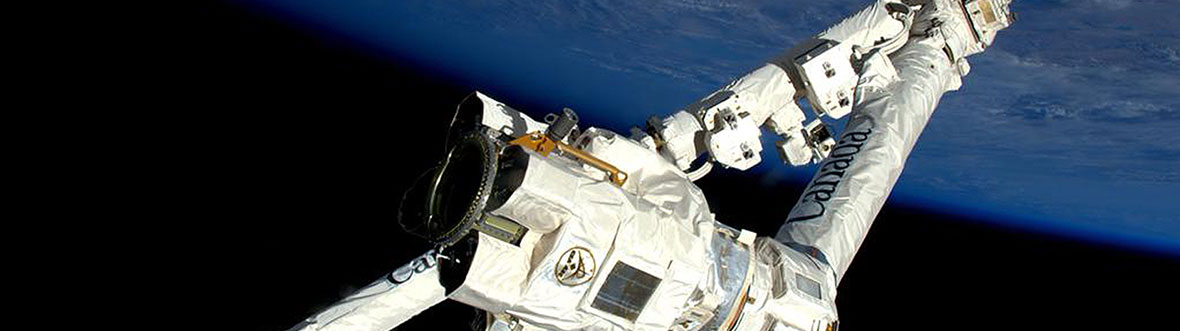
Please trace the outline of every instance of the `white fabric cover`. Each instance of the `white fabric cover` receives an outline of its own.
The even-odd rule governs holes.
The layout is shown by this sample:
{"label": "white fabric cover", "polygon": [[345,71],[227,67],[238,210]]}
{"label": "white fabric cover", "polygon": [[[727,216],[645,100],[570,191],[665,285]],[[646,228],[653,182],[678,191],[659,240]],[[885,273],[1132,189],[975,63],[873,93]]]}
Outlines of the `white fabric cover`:
{"label": "white fabric cover", "polygon": [[378,280],[293,327],[288,331],[336,330],[343,331],[366,330],[378,331],[389,330],[445,299],[444,289],[439,280],[439,269],[434,256],[435,251],[431,251],[397,270],[389,276]]}
{"label": "white fabric cover", "polygon": [[587,180],[581,165],[573,161],[557,157],[545,158],[529,152],[529,164],[522,183],[502,206],[491,213],[505,216],[526,227],[532,232],[547,233],[554,231],[563,223],[575,217],[577,191],[572,189],[577,187],[581,181]]}
{"label": "white fabric cover", "polygon": [[675,164],[680,170],[686,170],[690,168],[692,162],[698,158],[700,154],[705,152],[706,148],[698,142],[697,133],[704,128],[697,116],[685,111],[679,111],[661,120],[664,128],[661,132],[665,140],[665,146],[659,151],[663,156]]}
{"label": "white fabric cover", "polygon": [[[493,213],[545,230],[533,245],[522,242],[521,248],[531,251],[528,273],[523,275],[516,271],[497,274],[497,278],[522,277],[523,288],[518,298],[504,303],[483,300],[468,302],[478,307],[495,311],[502,309],[526,325],[557,329],[620,329],[624,328],[666,330],[685,308],[685,303],[710,266],[705,256],[713,221],[700,191],[674,166],[639,144],[608,131],[590,128],[580,141],[586,151],[628,172],[630,176],[622,190],[605,179],[599,170],[553,155],[548,158],[531,156],[524,183],[504,205]],[[618,263],[624,263],[661,279],[660,285],[639,317],[633,323],[593,309],[590,305],[609,272]],[[585,249],[591,253],[596,267],[596,277],[584,284],[566,285],[556,280],[554,268],[563,254],[574,247]],[[489,278],[468,277],[468,281],[493,281]],[[515,255],[502,262],[515,265]]]}
{"label": "white fabric cover", "polygon": [[825,330],[814,326],[836,322],[838,318],[835,300],[837,287],[835,279],[831,275],[831,267],[825,264],[819,263],[812,257],[790,248],[770,238],[763,237],[757,240],[757,269],[749,295],[756,299],[748,304],[743,311],[742,322],[738,325],[737,330],[773,330],[777,328],[793,330]]}
{"label": "white fabric cover", "polygon": [[483,309],[491,313],[503,313],[508,307],[517,302],[523,290],[524,282],[529,271],[532,245],[536,240],[536,232],[530,232],[529,236],[521,240],[521,247],[516,246],[482,233],[478,233],[478,246],[463,284],[447,296],[450,299]]}
{"label": "white fabric cover", "polygon": [[944,92],[956,88],[960,82],[957,69],[942,50],[945,44],[939,34],[929,38],[913,39],[893,56],[892,63],[899,77],[894,82],[888,68],[877,68],[872,60],[866,67],[867,74],[857,89],[857,100],[852,116],[828,159],[824,161],[775,237],[786,244],[794,243],[819,250],[816,256],[832,265],[838,281],[842,277],[875,218],[901,173],[904,163]]}
{"label": "white fabric cover", "polygon": [[483,105],[483,110],[481,120],[481,124],[505,134],[515,137],[517,137],[529,132],[543,131],[549,126],[545,123],[534,120],[514,109],[480,92],[476,92],[476,96],[479,98]]}
{"label": "white fabric cover", "polygon": [[734,92],[734,96],[739,112],[748,112],[754,123],[763,124],[774,112],[794,104],[795,88],[786,72],[777,65],[767,64],[734,81],[723,89]]}
{"label": "white fabric cover", "polygon": [[877,2],[819,34],[817,38],[841,42],[859,46],[866,50],[883,38],[889,39],[898,36],[905,38],[909,32],[903,31],[905,27],[904,23],[891,17],[885,6],[888,3],[896,3],[901,1],[895,0],[878,0]]}

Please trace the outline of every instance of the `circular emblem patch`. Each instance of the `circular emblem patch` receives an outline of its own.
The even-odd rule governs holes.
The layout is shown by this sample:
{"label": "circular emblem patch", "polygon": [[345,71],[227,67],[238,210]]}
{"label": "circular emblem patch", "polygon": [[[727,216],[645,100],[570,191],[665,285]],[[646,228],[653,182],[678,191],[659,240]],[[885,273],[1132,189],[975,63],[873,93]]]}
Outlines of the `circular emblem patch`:
{"label": "circular emblem patch", "polygon": [[559,259],[555,267],[555,276],[558,282],[564,285],[571,286],[581,285],[591,280],[596,272],[596,262],[590,251],[582,247],[573,247],[566,251]]}

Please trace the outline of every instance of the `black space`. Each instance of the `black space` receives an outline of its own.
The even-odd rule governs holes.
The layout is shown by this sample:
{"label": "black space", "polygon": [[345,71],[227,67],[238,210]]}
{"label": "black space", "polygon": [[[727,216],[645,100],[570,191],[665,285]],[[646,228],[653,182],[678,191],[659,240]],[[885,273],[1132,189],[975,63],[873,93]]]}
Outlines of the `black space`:
{"label": "black space", "polygon": [[[187,9],[196,19],[185,23],[185,48],[170,69],[178,81],[159,82],[185,93],[161,108],[172,113],[188,138],[176,147],[192,152],[172,176],[185,176],[192,183],[178,199],[187,200],[181,212],[197,219],[183,233],[202,236],[194,242],[211,302],[192,313],[212,319],[229,309],[235,330],[282,330],[427,250],[429,245],[403,233],[394,220],[401,194],[421,172],[439,160],[446,125],[456,104],[476,87],[437,76],[402,59],[381,56],[342,37],[297,26],[288,21],[232,5],[208,4]],[[980,221],[890,206],[885,207],[840,288],[838,299],[842,330],[909,329],[1040,329],[1148,326],[1152,329],[1175,329],[1180,263],[1175,259],[983,225]],[[719,170],[701,183],[718,218],[729,224],[772,235],[803,187],[767,187],[750,178]],[[405,325],[402,329],[464,329],[474,315],[471,308],[448,301]],[[553,110],[528,108],[527,100],[500,99],[536,116]]]}

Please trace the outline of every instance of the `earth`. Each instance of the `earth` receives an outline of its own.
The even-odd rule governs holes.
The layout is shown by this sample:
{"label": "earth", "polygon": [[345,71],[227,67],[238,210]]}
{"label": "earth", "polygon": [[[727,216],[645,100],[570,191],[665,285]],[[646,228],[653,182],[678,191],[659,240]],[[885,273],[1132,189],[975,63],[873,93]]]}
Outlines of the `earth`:
{"label": "earth", "polygon": [[[984,53],[971,57],[972,70],[960,91],[948,93],[915,148],[890,202],[967,216],[998,224],[1099,242],[1180,255],[1180,117],[1180,27],[1172,20],[1180,16],[1180,5],[1171,0],[1019,0],[1012,6],[1019,16],[1016,24],[998,35],[996,43]],[[526,100],[539,109],[523,109],[535,118],[566,106],[578,110],[584,123],[624,132],[649,116],[672,113],[871,3],[867,0],[669,0],[619,1],[597,0],[493,1],[250,0],[250,7],[285,18],[312,30],[344,37],[387,58],[404,61],[448,79],[460,79],[503,101]],[[762,164],[748,172],[752,181],[804,186],[816,167],[789,167],[767,148]]]}

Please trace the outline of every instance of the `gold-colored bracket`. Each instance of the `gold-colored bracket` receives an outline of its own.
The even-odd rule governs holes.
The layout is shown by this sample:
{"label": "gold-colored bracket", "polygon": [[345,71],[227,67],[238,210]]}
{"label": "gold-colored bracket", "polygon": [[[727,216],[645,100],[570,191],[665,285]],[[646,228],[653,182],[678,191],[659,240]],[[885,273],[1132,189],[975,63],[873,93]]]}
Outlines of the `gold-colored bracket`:
{"label": "gold-colored bracket", "polygon": [[553,150],[558,150],[592,166],[608,173],[610,181],[620,187],[625,183],[628,178],[627,174],[616,167],[580,149],[550,138],[542,132],[532,132],[510,141],[509,144],[517,145],[535,152],[543,156],[548,157]]}

